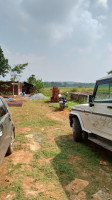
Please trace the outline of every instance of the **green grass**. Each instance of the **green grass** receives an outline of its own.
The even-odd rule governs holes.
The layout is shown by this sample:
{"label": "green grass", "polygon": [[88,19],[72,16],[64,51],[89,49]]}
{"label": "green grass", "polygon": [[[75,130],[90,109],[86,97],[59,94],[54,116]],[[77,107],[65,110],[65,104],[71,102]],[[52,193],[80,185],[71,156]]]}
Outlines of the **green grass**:
{"label": "green grass", "polygon": [[[64,109],[72,109],[73,106],[86,103],[87,102],[79,102],[75,100],[70,100],[72,101],[67,101],[68,105],[68,107]],[[56,110],[60,110],[60,106],[59,103],[50,103],[50,106],[54,107]]]}
{"label": "green grass", "polygon": [[37,110],[37,115],[34,117],[33,115],[29,115],[26,119],[22,120],[19,124],[21,125],[19,126],[27,127],[25,126],[34,127],[39,127],[37,126],[41,127],[52,126],[56,124],[60,124],[61,122],[47,118],[45,115],[38,113],[38,112]]}
{"label": "green grass", "polygon": [[19,199],[24,200],[25,200],[24,196],[23,195],[23,190],[21,186],[21,181],[16,181],[18,182],[14,182],[13,181],[11,190],[16,193],[16,196],[12,199],[15,200],[21,200]]}
{"label": "green grass", "polygon": [[18,133],[20,134],[16,134],[16,142],[17,140],[20,144],[27,143],[28,143],[28,139],[25,137],[25,133]]}
{"label": "green grass", "polygon": [[[11,108],[12,113],[15,124],[15,126],[26,127],[30,127],[32,131],[26,133],[17,131],[16,136],[16,140],[17,144],[15,146],[16,152],[22,149],[24,150],[26,145],[28,152],[27,142],[30,142],[26,137],[27,134],[33,134],[35,142],[40,145],[40,149],[34,152],[29,151],[32,156],[31,162],[29,164],[25,163],[17,163],[15,166],[8,156],[9,161],[5,168],[7,168],[7,175],[14,180],[6,187],[1,185],[0,190],[1,196],[5,192],[9,194],[12,190],[15,194],[14,200],[27,200],[29,199],[34,200],[38,200],[56,199],[65,200],[70,199],[70,193],[65,190],[66,186],[72,181],[76,178],[86,180],[90,183],[84,190],[87,195],[87,200],[90,200],[92,195],[101,189],[108,188],[111,193],[112,185],[112,164],[107,154],[105,160],[109,163],[107,166],[101,166],[99,161],[104,160],[103,153],[107,153],[102,149],[102,154],[94,147],[91,147],[89,143],[77,143],[73,141],[72,130],[69,125],[68,116],[64,116],[62,112],[58,112],[59,108],[59,103],[53,103],[49,104],[42,100],[43,101],[27,101],[22,108]],[[39,181],[40,184],[45,185],[45,191],[40,193],[35,197],[29,198],[25,197],[23,185],[24,179],[28,177],[32,178],[34,183]],[[75,101],[68,101],[69,109],[75,105],[80,104]],[[53,120],[51,116],[55,116],[59,119],[64,121]],[[48,189],[46,193],[46,188],[48,188],[50,182],[54,188]],[[42,138],[40,142],[38,142],[38,138]],[[53,193],[57,195],[55,199]],[[49,107],[49,105],[53,106],[55,107]],[[50,196],[53,196],[52,199]],[[49,193],[49,195],[45,195]]]}
{"label": "green grass", "polygon": [[[84,88],[70,87],[66,87],[62,88],[64,87],[59,87],[59,90],[61,94],[64,94],[68,92],[68,93],[75,92],[93,92],[93,88]],[[49,97],[53,96],[52,95],[52,88],[44,88],[44,90],[43,88],[41,92],[46,96]]]}
{"label": "green grass", "polygon": [[10,162],[9,167],[10,165],[11,170],[7,173],[10,175],[15,174],[13,173],[18,174],[19,174],[21,170],[22,163],[19,163],[15,165]]}

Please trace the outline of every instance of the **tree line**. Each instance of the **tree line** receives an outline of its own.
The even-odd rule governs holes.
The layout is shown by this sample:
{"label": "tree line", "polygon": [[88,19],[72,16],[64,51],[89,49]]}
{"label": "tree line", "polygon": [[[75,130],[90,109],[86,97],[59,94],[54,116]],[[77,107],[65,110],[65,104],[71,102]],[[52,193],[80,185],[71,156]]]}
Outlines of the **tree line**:
{"label": "tree line", "polygon": [[88,83],[74,82],[44,82],[44,87],[47,88],[52,88],[53,86],[60,87],[71,87],[86,88],[93,88],[94,87],[94,83]]}

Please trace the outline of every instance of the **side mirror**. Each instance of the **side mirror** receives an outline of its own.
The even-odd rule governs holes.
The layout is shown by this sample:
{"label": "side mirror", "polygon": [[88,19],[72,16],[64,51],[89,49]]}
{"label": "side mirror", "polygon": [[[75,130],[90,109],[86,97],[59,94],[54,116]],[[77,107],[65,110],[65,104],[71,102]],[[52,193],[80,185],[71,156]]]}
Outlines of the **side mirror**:
{"label": "side mirror", "polygon": [[94,106],[93,99],[93,95],[88,95],[87,102],[88,102],[90,107]]}

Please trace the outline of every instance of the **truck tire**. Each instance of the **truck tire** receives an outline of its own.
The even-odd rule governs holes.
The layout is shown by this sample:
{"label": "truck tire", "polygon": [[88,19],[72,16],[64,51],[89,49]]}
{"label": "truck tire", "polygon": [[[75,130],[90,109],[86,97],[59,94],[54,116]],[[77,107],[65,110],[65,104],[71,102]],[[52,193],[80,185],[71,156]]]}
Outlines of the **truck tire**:
{"label": "truck tire", "polygon": [[73,130],[73,137],[74,141],[79,142],[82,140],[82,131],[80,123],[78,119],[79,118],[73,118],[72,128]]}

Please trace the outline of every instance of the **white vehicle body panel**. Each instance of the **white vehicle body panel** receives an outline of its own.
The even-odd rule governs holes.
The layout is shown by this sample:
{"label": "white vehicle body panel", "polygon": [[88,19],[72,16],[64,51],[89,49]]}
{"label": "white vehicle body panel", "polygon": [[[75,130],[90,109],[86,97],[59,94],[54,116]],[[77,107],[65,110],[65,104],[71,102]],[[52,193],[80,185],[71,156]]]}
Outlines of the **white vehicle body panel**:
{"label": "white vehicle body panel", "polygon": [[95,134],[96,135],[106,139],[112,141],[112,75],[103,78],[97,81],[95,87],[93,94],[93,102],[92,100],[93,105],[90,105],[90,103],[85,104],[77,105],[73,107],[70,113],[71,118],[76,116],[79,120],[81,125],[82,130],[86,132]]}

